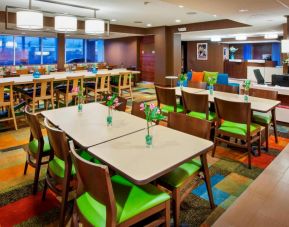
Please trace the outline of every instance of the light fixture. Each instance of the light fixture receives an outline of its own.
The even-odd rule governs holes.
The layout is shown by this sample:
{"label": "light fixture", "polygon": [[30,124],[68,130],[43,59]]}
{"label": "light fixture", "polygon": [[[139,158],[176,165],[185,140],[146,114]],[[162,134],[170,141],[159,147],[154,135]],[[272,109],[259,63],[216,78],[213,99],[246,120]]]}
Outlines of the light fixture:
{"label": "light fixture", "polygon": [[42,29],[43,27],[43,14],[44,13],[32,10],[31,11],[32,5],[31,0],[29,0],[29,9],[25,10],[20,10],[16,12],[16,26],[17,28],[26,29]]}
{"label": "light fixture", "polygon": [[284,39],[286,40],[281,40],[281,52],[284,53],[289,53],[289,39]]}
{"label": "light fixture", "polygon": [[96,10],[94,10],[94,18],[90,18],[85,20],[85,33],[88,34],[101,34],[105,33],[105,21],[100,19],[97,19],[96,16]]}
{"label": "light fixture", "polygon": [[243,35],[239,34],[241,35],[236,35],[235,39],[239,41],[247,40],[247,36],[245,35]]}
{"label": "light fixture", "polygon": [[176,23],[180,23],[182,21],[180,19],[176,19],[175,21]]}
{"label": "light fixture", "polygon": [[65,32],[72,32],[77,31],[77,18],[74,16],[62,15],[58,15],[60,16],[55,16],[55,29],[56,31]]}
{"label": "light fixture", "polygon": [[219,36],[213,36],[212,38],[211,36],[211,41],[214,42],[220,42],[221,41],[221,37]]}
{"label": "light fixture", "polygon": [[151,24],[147,24],[147,27],[151,27],[153,25]]}
{"label": "light fixture", "polygon": [[180,8],[184,8],[184,6],[182,5],[177,6]]}
{"label": "light fixture", "polygon": [[242,13],[250,11],[247,9],[240,9],[239,12]]}
{"label": "light fixture", "polygon": [[269,34],[265,34],[264,37],[266,39],[277,39],[278,38],[278,34],[276,33],[267,33]]}
{"label": "light fixture", "polygon": [[111,19],[111,22],[116,22],[118,20],[114,19]]}
{"label": "light fixture", "polygon": [[216,18],[218,16],[215,14],[212,16]]}

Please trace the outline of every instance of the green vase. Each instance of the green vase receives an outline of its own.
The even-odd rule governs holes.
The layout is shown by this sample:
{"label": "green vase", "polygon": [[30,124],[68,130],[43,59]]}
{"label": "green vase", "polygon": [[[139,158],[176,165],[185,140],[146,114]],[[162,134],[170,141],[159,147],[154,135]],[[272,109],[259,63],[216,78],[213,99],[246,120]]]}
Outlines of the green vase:
{"label": "green vase", "polygon": [[80,98],[78,98],[78,106],[77,104],[78,108],[78,112],[82,112],[83,110],[83,106],[82,99]]}
{"label": "green vase", "polygon": [[152,145],[153,137],[151,135],[147,134],[145,137],[147,147],[151,147]]}
{"label": "green vase", "polygon": [[112,110],[109,106],[108,109],[108,115],[106,119],[107,125],[108,126],[112,126],[112,119],[113,121],[112,114]]}
{"label": "green vase", "polygon": [[213,87],[213,85],[210,85],[209,88],[209,94],[212,95],[213,95],[213,90],[214,92]]}

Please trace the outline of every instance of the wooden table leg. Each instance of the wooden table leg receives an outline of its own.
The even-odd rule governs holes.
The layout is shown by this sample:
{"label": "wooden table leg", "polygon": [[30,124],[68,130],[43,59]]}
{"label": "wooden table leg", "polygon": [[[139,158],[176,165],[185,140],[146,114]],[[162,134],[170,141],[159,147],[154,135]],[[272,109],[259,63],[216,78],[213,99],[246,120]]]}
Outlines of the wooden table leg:
{"label": "wooden table leg", "polygon": [[207,156],[206,156],[207,154],[205,153],[200,156],[202,164],[204,175],[206,185],[209,198],[211,208],[214,209],[216,207],[214,203],[213,195],[211,186],[210,177],[207,161]]}
{"label": "wooden table leg", "polygon": [[274,108],[274,110],[273,108],[271,112],[272,116],[272,119],[274,131],[275,139],[275,143],[278,143],[277,127],[276,124],[276,108]]}

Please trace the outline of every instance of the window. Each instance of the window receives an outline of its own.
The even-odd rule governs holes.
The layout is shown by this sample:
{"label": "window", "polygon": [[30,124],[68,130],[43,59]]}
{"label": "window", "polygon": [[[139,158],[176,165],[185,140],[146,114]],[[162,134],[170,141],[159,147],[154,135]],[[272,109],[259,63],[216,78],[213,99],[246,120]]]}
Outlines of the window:
{"label": "window", "polygon": [[37,37],[17,36],[15,38],[15,65],[22,65],[37,64],[41,64],[41,38]]}
{"label": "window", "polygon": [[42,56],[43,58],[42,63],[45,64],[56,64],[57,62],[57,38],[42,38]]}
{"label": "window", "polygon": [[1,35],[0,36],[0,65],[13,65],[14,61],[14,53],[13,36]]}
{"label": "window", "polygon": [[85,61],[84,46],[85,48],[85,40],[81,39],[66,39],[66,45],[65,43],[66,49],[66,63],[84,63]]}
{"label": "window", "polygon": [[104,44],[103,40],[87,40],[87,52],[86,56],[87,58],[87,62],[103,62],[104,60]]}

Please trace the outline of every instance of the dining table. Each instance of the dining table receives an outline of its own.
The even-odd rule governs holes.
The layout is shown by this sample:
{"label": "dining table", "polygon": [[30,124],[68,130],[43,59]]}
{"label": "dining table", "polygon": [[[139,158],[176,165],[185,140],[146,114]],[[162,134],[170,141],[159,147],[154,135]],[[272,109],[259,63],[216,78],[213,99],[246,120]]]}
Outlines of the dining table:
{"label": "dining table", "polygon": [[204,171],[204,175],[210,202],[214,208],[214,203],[207,161],[207,154],[213,147],[213,142],[175,130],[163,126],[157,125],[151,128],[151,134],[153,137],[153,142],[152,146],[147,146],[145,140],[146,130],[141,130],[137,132],[88,148],[89,153],[116,172],[125,177],[135,184],[142,185],[152,182],[173,170],[182,164],[194,158],[200,157]]}
{"label": "dining table", "polygon": [[179,97],[183,96],[182,95],[182,91],[184,91],[190,93],[195,94],[205,91],[204,89],[195,88],[187,87],[179,88],[181,87],[175,87],[176,96]]}
{"label": "dining table", "polygon": [[[120,73],[130,72],[133,74],[140,74],[140,71],[132,71],[124,69],[116,69],[108,70],[102,69],[104,70],[99,70],[95,73],[89,72],[85,70],[78,71],[64,72],[55,72],[48,75],[42,75],[38,78],[53,78],[55,82],[56,81],[66,81],[67,77],[74,76],[84,76],[84,79],[87,79],[95,77],[95,75],[100,74],[109,74],[112,76],[119,76]],[[10,82],[14,82],[14,85],[23,85],[32,84],[34,78],[32,74],[24,74],[26,75],[22,75],[15,77],[0,78],[0,83]]]}
{"label": "dining table", "polygon": [[74,106],[56,109],[44,111],[41,112],[41,115],[49,120],[50,123],[62,130],[67,134],[67,136],[75,141],[77,145],[85,149],[92,146],[96,145],[142,130],[146,127],[146,121],[143,119],[124,112],[119,111],[115,110],[112,111],[112,126],[107,126],[106,119],[108,115],[108,107],[102,104],[98,103],[91,103],[87,104],[83,104],[83,108],[82,112],[78,112],[77,106]]}

